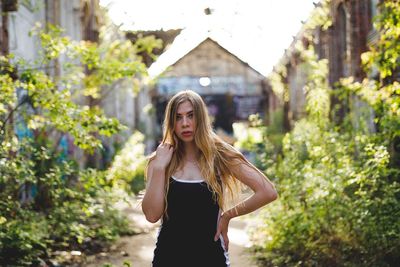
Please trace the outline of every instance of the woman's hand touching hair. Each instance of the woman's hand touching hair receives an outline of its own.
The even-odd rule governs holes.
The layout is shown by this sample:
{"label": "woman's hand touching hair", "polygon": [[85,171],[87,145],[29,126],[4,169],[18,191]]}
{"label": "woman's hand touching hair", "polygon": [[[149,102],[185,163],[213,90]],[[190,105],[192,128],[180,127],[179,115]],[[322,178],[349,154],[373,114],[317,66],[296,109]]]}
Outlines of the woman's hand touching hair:
{"label": "woman's hand touching hair", "polygon": [[154,159],[154,167],[161,168],[165,169],[169,164],[171,160],[173,153],[174,150],[172,145],[168,143],[161,143],[157,148],[156,152],[156,156]]}
{"label": "woman's hand touching hair", "polygon": [[165,205],[165,200],[164,198],[166,182],[165,183],[166,178],[165,175],[166,169],[170,163],[174,150],[171,144],[165,143],[161,143],[157,148],[155,156],[149,163],[147,174],[147,181],[146,191],[142,203],[142,209],[148,221],[154,223],[158,221],[162,216],[164,211]]}

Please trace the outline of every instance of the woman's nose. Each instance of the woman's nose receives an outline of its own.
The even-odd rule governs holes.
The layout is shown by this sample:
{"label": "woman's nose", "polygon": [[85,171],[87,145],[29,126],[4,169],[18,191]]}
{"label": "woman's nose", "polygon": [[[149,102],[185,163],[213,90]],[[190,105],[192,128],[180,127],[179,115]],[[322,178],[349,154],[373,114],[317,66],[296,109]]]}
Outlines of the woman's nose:
{"label": "woman's nose", "polygon": [[187,125],[188,124],[188,120],[187,117],[184,116],[183,119],[182,123],[183,125]]}

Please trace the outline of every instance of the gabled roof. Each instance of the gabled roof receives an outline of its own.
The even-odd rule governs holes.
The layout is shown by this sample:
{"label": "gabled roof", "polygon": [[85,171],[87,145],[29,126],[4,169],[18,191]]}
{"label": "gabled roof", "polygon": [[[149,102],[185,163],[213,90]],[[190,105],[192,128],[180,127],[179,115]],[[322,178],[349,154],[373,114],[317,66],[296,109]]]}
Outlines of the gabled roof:
{"label": "gabled roof", "polygon": [[178,35],[170,46],[149,68],[149,73],[151,77],[155,77],[161,74],[170,67],[175,65],[183,58],[196,49],[205,42],[210,41],[214,43],[223,50],[234,57],[247,67],[251,69],[258,74],[264,77],[260,72],[256,70],[247,63],[231,52],[208,35],[210,35],[208,31],[201,32],[197,31],[193,33],[187,32],[189,29],[185,29]]}

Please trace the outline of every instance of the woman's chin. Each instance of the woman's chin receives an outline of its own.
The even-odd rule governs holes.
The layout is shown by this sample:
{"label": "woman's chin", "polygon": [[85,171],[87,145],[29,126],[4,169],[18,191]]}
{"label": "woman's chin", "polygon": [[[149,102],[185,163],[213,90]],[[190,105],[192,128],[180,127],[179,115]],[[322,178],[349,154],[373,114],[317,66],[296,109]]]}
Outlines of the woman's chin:
{"label": "woman's chin", "polygon": [[182,142],[187,143],[193,142],[194,140],[193,136],[188,137],[182,136],[181,135],[180,139]]}

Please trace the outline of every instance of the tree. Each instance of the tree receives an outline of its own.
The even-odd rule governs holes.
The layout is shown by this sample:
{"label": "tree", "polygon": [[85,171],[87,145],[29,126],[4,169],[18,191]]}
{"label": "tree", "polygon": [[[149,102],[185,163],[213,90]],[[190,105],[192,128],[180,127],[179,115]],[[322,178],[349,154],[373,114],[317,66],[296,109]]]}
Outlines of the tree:
{"label": "tree", "polygon": [[[52,248],[71,248],[95,243],[92,239],[111,240],[126,227],[112,209],[106,193],[112,186],[114,181],[108,179],[104,173],[93,170],[78,170],[75,159],[67,157],[64,145],[66,135],[71,137],[75,145],[84,150],[91,152],[102,146],[98,136],[110,136],[125,128],[114,118],[107,118],[98,105],[88,106],[81,102],[85,96],[92,96],[95,100],[101,98],[105,89],[118,90],[117,84],[123,79],[133,80],[146,76],[146,67],[136,55],[143,47],[127,41],[115,41],[110,45],[74,41],[63,35],[63,30],[52,25],[38,26],[31,32],[40,38],[42,50],[38,52],[40,56],[36,62],[27,62],[23,59],[16,59],[13,55],[1,56],[0,61],[0,246],[0,265],[29,265],[37,261],[39,257],[49,257]],[[49,75],[48,69],[53,67],[54,61],[62,62],[60,76]],[[150,51],[158,42],[147,42]]]}

